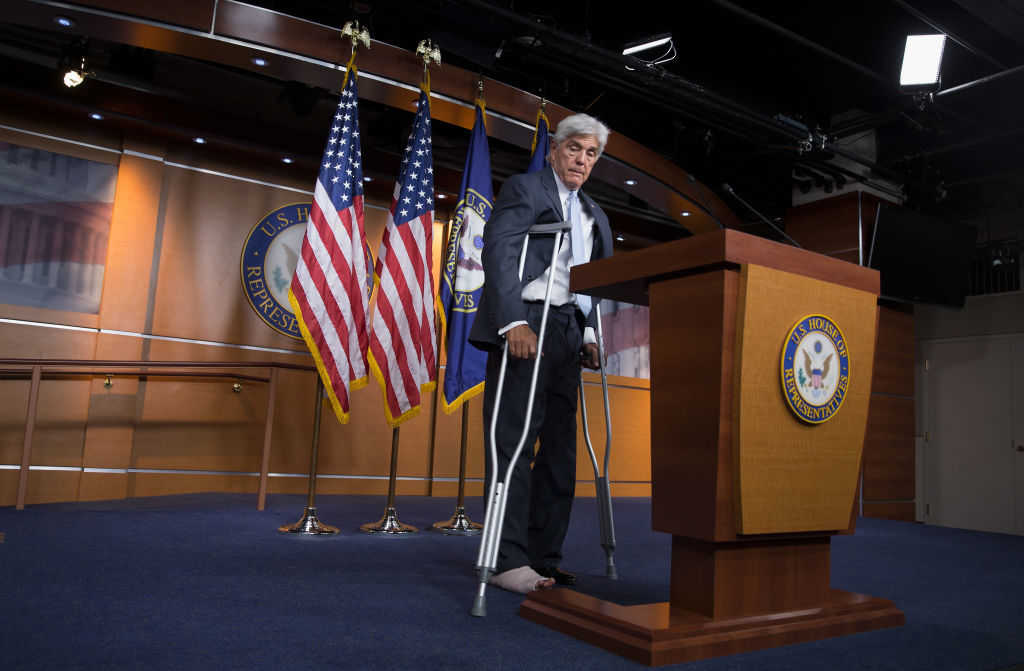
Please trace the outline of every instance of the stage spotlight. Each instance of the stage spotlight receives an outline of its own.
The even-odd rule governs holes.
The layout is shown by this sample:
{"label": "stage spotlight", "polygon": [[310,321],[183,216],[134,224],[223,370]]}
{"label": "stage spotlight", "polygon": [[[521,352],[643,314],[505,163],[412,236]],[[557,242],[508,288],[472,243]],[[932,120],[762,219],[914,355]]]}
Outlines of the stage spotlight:
{"label": "stage spotlight", "polygon": [[902,90],[909,92],[937,91],[941,82],[940,70],[946,37],[943,33],[933,35],[908,35],[906,42],[900,78],[900,86]]}

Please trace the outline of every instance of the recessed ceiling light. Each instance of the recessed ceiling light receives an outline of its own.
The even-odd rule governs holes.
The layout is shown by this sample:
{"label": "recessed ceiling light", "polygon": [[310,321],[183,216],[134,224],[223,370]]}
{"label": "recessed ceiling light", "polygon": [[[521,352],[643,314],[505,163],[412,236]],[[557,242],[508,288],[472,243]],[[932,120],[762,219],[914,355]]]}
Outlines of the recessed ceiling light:
{"label": "recessed ceiling light", "polygon": [[438,199],[446,199],[447,197],[447,195],[443,193],[438,193],[437,196]]}
{"label": "recessed ceiling light", "polygon": [[253,57],[251,60],[252,63],[260,67],[263,67],[267,65],[266,59],[259,57]]}
{"label": "recessed ceiling light", "polygon": [[193,140],[196,144],[204,144],[206,143],[206,139],[202,137],[194,137]]}
{"label": "recessed ceiling light", "polygon": [[625,238],[621,235],[617,235],[615,240],[621,242],[625,240]]}
{"label": "recessed ceiling light", "polygon": [[94,112],[89,115],[91,119],[96,120],[101,120],[104,118],[101,114]]}
{"label": "recessed ceiling light", "polygon": [[681,212],[681,216],[686,217],[691,216],[691,212],[685,210]]}
{"label": "recessed ceiling light", "polygon": [[628,186],[633,186],[637,184],[637,181],[634,179],[626,179],[624,183]]}
{"label": "recessed ceiling light", "polygon": [[293,159],[289,157],[284,157],[281,159],[283,163],[289,164],[293,163]]}
{"label": "recessed ceiling light", "polygon": [[69,18],[60,16],[54,18],[54,22],[58,25],[64,28],[69,28],[74,26],[74,21]]}
{"label": "recessed ceiling light", "polygon": [[370,176],[364,176],[363,179],[364,182],[370,182],[374,179]]}

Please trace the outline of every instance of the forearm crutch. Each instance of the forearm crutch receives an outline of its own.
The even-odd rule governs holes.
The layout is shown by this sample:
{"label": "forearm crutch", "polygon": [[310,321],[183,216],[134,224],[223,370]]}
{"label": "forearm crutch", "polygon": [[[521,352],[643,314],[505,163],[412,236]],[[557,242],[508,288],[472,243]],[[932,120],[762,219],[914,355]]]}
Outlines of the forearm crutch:
{"label": "forearm crutch", "polygon": [[613,580],[618,578],[614,560],[614,551],[616,546],[609,480],[609,462],[612,440],[612,432],[607,377],[603,345],[603,334],[599,304],[595,304],[598,356],[599,360],[605,416],[606,439],[602,477],[589,432],[587,411],[582,374],[580,378],[579,391],[583,431],[586,444],[594,472],[600,531],[601,544],[606,556],[606,576]]}
{"label": "forearm crutch", "polygon": [[488,488],[489,496],[485,514],[484,525],[476,566],[479,579],[478,589],[470,614],[479,617],[486,616],[486,587],[495,570],[507,501],[508,489],[516,464],[524,447],[529,431],[539,370],[539,361],[543,347],[555,270],[555,266],[564,233],[572,227],[566,221],[549,224],[538,224],[530,228],[524,240],[519,262],[518,277],[522,279],[530,235],[554,234],[554,243],[546,287],[536,354],[534,361],[523,429],[517,445],[508,465],[504,479],[498,480],[498,454],[496,442],[496,430],[508,358],[508,341],[504,343],[489,432],[489,453],[492,466]]}

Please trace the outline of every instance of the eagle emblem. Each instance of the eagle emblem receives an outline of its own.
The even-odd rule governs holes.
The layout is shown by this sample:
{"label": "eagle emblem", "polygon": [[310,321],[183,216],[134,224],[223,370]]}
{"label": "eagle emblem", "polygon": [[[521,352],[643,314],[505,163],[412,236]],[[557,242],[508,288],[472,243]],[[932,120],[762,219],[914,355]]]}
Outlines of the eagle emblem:
{"label": "eagle emblem", "polygon": [[824,315],[814,314],[803,318],[794,325],[786,339],[782,354],[781,367],[781,381],[783,394],[788,406],[802,420],[814,425],[830,420],[842,404],[848,391],[850,382],[850,362],[847,342],[841,330],[832,319]]}

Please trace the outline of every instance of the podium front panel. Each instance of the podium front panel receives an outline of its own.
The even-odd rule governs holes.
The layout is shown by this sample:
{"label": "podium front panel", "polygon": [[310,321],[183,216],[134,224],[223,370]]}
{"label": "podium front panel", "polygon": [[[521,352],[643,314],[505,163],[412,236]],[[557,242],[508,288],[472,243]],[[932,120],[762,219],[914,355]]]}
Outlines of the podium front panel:
{"label": "podium front panel", "polygon": [[860,468],[873,369],[877,311],[875,294],[753,264],[741,266],[737,312],[733,445],[737,534],[745,535],[839,530],[848,527]]}

